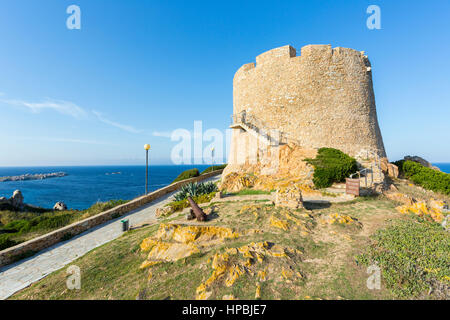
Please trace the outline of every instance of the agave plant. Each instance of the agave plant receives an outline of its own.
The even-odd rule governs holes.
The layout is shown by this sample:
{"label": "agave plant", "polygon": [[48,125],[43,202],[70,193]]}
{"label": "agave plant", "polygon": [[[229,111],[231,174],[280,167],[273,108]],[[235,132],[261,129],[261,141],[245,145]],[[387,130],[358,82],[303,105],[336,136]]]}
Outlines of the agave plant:
{"label": "agave plant", "polygon": [[199,183],[195,182],[196,183],[189,183],[181,187],[180,192],[174,195],[174,197],[176,201],[180,201],[186,199],[188,196],[195,197],[200,195],[212,193],[212,192],[217,191],[217,186],[212,182],[203,183]]}

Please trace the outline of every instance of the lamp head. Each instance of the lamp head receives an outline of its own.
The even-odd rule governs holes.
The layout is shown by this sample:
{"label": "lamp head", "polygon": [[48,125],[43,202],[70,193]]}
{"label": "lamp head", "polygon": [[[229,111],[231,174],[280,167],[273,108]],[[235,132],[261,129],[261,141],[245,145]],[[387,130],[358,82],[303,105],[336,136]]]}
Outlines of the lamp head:
{"label": "lamp head", "polygon": [[145,144],[144,147],[145,150],[149,150],[150,149],[150,145],[149,144]]}

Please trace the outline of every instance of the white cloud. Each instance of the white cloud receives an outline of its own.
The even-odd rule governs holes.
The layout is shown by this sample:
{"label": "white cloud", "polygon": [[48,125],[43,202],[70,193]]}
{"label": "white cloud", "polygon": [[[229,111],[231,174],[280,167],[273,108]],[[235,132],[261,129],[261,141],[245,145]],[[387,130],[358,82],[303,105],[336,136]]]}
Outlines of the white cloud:
{"label": "white cloud", "polygon": [[168,131],[154,131],[152,134],[152,136],[159,137],[171,138],[172,134],[172,132]]}
{"label": "white cloud", "polygon": [[31,102],[20,100],[2,100],[4,103],[15,106],[19,107],[23,107],[28,109],[34,113],[38,113],[46,109],[53,110],[62,114],[68,115],[75,118],[83,118],[86,116],[86,112],[80,107],[72,102],[60,100],[48,99],[42,102]]}
{"label": "white cloud", "polygon": [[92,109],[93,114],[98,118],[98,120],[109,125],[116,127],[128,132],[133,133],[139,133],[143,131],[141,130],[139,130],[131,126],[122,124],[117,122],[112,121],[105,118],[104,118],[103,114],[97,111],[93,110]]}

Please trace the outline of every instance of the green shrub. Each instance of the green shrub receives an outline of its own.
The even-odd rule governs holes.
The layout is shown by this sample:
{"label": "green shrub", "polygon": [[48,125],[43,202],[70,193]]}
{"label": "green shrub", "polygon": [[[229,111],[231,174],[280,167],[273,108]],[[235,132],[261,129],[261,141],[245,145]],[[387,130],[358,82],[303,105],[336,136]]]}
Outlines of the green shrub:
{"label": "green shrub", "polygon": [[450,236],[439,224],[418,219],[419,220],[404,220],[386,229],[380,230],[372,237],[373,243],[361,255],[357,256],[357,262],[367,266],[375,263],[381,268],[383,281],[386,285],[397,297],[410,298],[418,297],[425,292],[432,286],[448,282],[447,278],[450,273],[449,255],[450,241]]}
{"label": "green shrub", "polygon": [[[21,243],[16,240],[12,240],[12,237],[20,236],[21,235],[32,232],[43,234],[49,231],[63,227],[81,219],[86,218],[110,209],[117,206],[129,202],[124,200],[112,200],[105,202],[100,202],[93,205],[87,210],[80,211],[70,210],[58,212],[59,211],[48,210],[43,212],[41,208],[32,208],[33,212],[0,211],[0,223],[5,223],[5,225],[0,228],[0,230],[8,232],[5,234],[0,234],[0,247],[6,248]],[[70,235],[65,235],[62,240],[68,240]]]}
{"label": "green shrub", "polygon": [[214,171],[224,169],[227,165],[228,164],[225,164],[221,165],[217,165],[211,166],[207,168],[203,171],[200,173],[203,174],[208,173]]}
{"label": "green shrub", "polygon": [[400,173],[405,177],[409,179],[416,184],[422,186],[423,188],[448,195],[450,195],[450,174],[438,171],[431,168],[425,167],[420,164],[416,162],[410,161],[404,161],[402,160],[395,163],[399,168]]}
{"label": "green shrub", "polygon": [[111,201],[103,202],[98,202],[96,203],[86,210],[84,212],[88,214],[89,216],[97,214],[108,210],[120,205],[127,203],[129,201],[123,200],[109,200]]}
{"label": "green shrub", "polygon": [[63,227],[71,223],[73,218],[73,214],[61,214],[63,215],[59,215],[51,217],[40,217],[33,219],[31,223],[35,225],[30,229],[33,231],[42,230],[55,229]]}
{"label": "green shrub", "polygon": [[191,178],[196,177],[200,175],[199,170],[196,168],[192,169],[190,169],[183,172],[171,183],[173,183]]}
{"label": "green shrub", "polygon": [[30,230],[31,226],[30,222],[22,219],[23,220],[17,220],[9,223],[2,228],[2,230],[4,230],[8,232],[9,233],[19,233],[19,234],[27,232]]}
{"label": "green shrub", "polygon": [[180,201],[185,199],[189,196],[194,197],[205,194],[208,194],[212,192],[217,191],[217,186],[212,182],[203,183],[199,183],[195,182],[196,183],[189,183],[181,187],[180,192],[174,195],[174,197],[176,201]]}
{"label": "green shrub", "polygon": [[13,246],[17,244],[17,242],[13,240],[10,239],[12,235],[10,234],[0,234],[0,251],[8,248]]}
{"label": "green shrub", "polygon": [[305,159],[305,161],[314,167],[314,172],[313,181],[316,188],[325,188],[330,186],[335,182],[342,182],[353,173],[357,172],[358,169],[356,160],[339,150],[331,148],[320,148],[315,159]]}

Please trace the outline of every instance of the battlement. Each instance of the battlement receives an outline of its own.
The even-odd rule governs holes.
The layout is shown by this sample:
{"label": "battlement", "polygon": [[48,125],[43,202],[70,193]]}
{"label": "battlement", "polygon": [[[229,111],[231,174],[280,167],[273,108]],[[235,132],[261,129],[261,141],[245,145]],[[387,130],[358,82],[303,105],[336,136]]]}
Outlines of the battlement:
{"label": "battlement", "polygon": [[277,48],[265,52],[261,54],[256,57],[256,65],[258,66],[263,65],[267,63],[273,63],[281,60],[282,61],[287,60],[293,57],[296,57],[296,49],[289,45]]}

